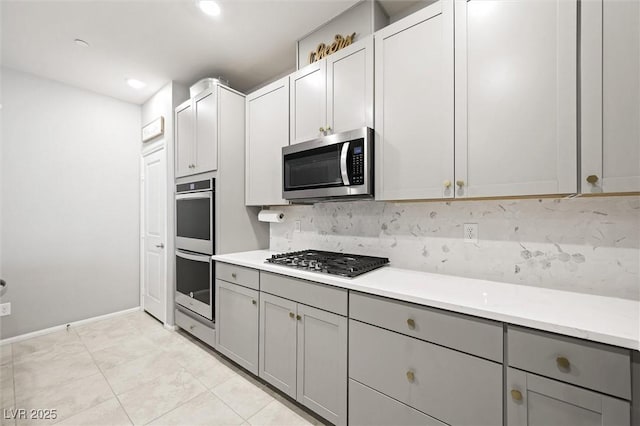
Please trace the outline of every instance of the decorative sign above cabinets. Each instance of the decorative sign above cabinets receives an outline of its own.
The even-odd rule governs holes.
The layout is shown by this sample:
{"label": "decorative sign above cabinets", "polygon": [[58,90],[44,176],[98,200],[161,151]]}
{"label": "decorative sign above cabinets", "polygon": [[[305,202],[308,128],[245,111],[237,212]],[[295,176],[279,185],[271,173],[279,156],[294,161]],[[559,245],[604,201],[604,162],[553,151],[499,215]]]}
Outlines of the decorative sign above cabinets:
{"label": "decorative sign above cabinets", "polygon": [[154,138],[163,134],[164,132],[164,117],[160,116],[142,128],[142,141],[146,142]]}
{"label": "decorative sign above cabinets", "polygon": [[319,60],[345,47],[350,45],[354,40],[356,34],[355,32],[350,35],[344,37],[339,34],[335,35],[335,38],[333,43],[329,45],[325,45],[324,43],[320,43],[315,50],[309,53],[309,62],[310,64]]}

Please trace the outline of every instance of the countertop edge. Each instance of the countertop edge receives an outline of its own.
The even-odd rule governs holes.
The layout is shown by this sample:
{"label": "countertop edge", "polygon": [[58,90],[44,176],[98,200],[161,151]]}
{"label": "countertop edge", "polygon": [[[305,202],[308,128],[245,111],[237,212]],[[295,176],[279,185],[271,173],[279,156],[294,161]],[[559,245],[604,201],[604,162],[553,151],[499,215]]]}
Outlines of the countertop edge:
{"label": "countertop edge", "polygon": [[[244,252],[212,256],[213,260],[291,277],[320,283],[345,289],[401,301],[477,317],[530,328],[596,342],[633,350],[640,350],[640,341],[636,339],[562,325],[526,317],[520,317],[491,310],[459,305],[417,296],[406,293],[367,287],[356,282],[342,282],[344,278],[318,274],[318,278],[308,276],[309,272],[300,271],[293,269],[289,270],[280,266],[270,264],[266,262],[260,263],[230,256],[242,256]],[[267,250],[259,252],[268,254]],[[580,296],[583,293],[575,293]]]}

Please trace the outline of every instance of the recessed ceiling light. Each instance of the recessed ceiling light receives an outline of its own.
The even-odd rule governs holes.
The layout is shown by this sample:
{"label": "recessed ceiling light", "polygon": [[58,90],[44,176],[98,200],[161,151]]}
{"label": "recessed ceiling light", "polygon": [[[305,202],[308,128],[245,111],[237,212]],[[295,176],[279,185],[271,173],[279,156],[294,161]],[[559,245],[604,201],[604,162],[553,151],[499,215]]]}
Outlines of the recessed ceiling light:
{"label": "recessed ceiling light", "polygon": [[131,78],[130,78],[126,80],[126,81],[129,86],[136,89],[140,89],[145,87],[146,85],[147,84],[139,80]]}
{"label": "recessed ceiling light", "polygon": [[198,4],[203,13],[204,13],[210,16],[219,16],[221,12],[220,6],[219,6],[217,2],[210,0],[199,0]]}
{"label": "recessed ceiling light", "polygon": [[89,43],[81,39],[75,39],[74,41],[77,45],[85,48],[89,47]]}

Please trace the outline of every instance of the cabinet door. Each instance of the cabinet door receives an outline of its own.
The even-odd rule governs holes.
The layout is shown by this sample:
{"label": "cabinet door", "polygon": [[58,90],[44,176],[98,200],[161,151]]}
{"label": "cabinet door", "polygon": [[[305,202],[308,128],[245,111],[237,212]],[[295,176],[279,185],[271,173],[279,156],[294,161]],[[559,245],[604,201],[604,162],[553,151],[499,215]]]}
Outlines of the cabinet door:
{"label": "cabinet door", "polygon": [[199,173],[216,170],[217,168],[217,112],[216,91],[210,91],[199,97],[194,100],[195,126],[196,131],[195,144],[195,172]]}
{"label": "cabinet door", "polygon": [[290,75],[290,106],[291,110],[290,123],[290,135],[291,143],[298,143],[323,136],[324,132],[319,129],[325,129],[327,125],[326,116],[326,60],[322,60],[313,63]]}
{"label": "cabinet door", "polygon": [[587,0],[581,2],[581,145],[582,161],[580,186],[582,193],[619,192],[640,192],[640,4],[637,0]]}
{"label": "cabinet door", "polygon": [[176,108],[175,116],[176,128],[175,135],[176,139],[175,144],[175,151],[176,177],[181,177],[193,174],[193,148],[195,144],[195,134],[193,113],[193,109],[189,101]]}
{"label": "cabinet door", "polygon": [[297,389],[297,401],[301,403],[336,425],[347,425],[347,318],[304,305],[298,304]]}
{"label": "cabinet door", "polygon": [[575,193],[577,188],[577,0],[469,0],[456,0],[455,44],[456,174],[456,197],[511,196]]}
{"label": "cabinet door", "polygon": [[282,199],[282,147],[289,145],[289,78],[285,77],[247,96],[246,101],[246,189],[245,193],[247,206],[277,205],[288,204],[286,200]]}
{"label": "cabinet door", "polygon": [[550,425],[579,426],[630,426],[630,404],[625,401],[552,380],[511,368],[507,369],[507,426],[546,426]]}
{"label": "cabinet door", "polygon": [[259,344],[260,349],[259,366],[259,376],[292,398],[296,399],[296,316],[297,310],[295,302],[265,293],[261,293],[260,335]]}
{"label": "cabinet door", "polygon": [[371,36],[326,57],[327,79],[327,107],[328,133],[332,133],[346,131],[364,127],[373,127],[373,122],[374,64],[373,37]]}
{"label": "cabinet door", "polygon": [[416,13],[381,30],[375,34],[375,84],[376,166],[376,199],[385,200],[453,198],[454,151],[453,32],[453,0],[440,0]]}
{"label": "cabinet door", "polygon": [[256,375],[258,374],[258,332],[259,308],[258,303],[259,293],[254,290],[220,280],[216,280],[215,290],[216,322],[217,331],[216,336],[217,349],[222,353]]}

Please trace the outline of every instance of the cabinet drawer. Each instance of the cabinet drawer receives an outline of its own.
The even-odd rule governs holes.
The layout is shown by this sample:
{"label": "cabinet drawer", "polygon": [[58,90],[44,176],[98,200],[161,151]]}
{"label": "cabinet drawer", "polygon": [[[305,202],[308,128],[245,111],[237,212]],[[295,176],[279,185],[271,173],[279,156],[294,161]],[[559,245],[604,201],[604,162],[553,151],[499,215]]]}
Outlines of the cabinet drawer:
{"label": "cabinet drawer", "polygon": [[259,271],[254,269],[221,262],[216,262],[216,278],[229,282],[247,287],[257,290],[259,290]]}
{"label": "cabinet drawer", "polygon": [[215,347],[215,329],[208,327],[179,310],[175,310],[175,323],[181,328],[206,343],[211,347]]}
{"label": "cabinet drawer", "polygon": [[421,306],[404,302],[390,300],[379,297],[352,292],[350,296],[350,317],[355,319],[414,337],[425,340],[499,362],[503,361],[503,328],[501,323]]}
{"label": "cabinet drawer", "polygon": [[448,424],[457,425],[495,425],[502,424],[502,365],[486,360],[356,321],[349,320],[349,377]]}
{"label": "cabinet drawer", "polygon": [[427,415],[395,400],[354,380],[349,380],[349,426],[386,426],[390,425],[403,426],[413,426],[417,425],[436,426],[446,426],[445,424]]}
{"label": "cabinet drawer", "polygon": [[629,350],[563,336],[536,331],[514,326],[509,326],[507,336],[509,365],[524,370],[616,396],[629,400],[631,396],[631,366]]}
{"label": "cabinet drawer", "polygon": [[261,290],[268,293],[315,307],[341,315],[346,316],[348,308],[348,291],[346,290],[326,285],[266,272],[260,272]]}

